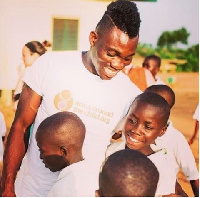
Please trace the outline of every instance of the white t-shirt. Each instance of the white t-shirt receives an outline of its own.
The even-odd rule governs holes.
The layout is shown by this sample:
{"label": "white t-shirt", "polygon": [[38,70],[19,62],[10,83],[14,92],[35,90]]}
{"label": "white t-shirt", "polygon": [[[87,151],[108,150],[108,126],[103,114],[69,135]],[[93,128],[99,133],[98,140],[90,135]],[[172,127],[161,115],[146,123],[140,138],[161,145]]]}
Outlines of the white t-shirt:
{"label": "white t-shirt", "polygon": [[[159,174],[159,179],[155,196],[167,195],[173,193],[175,193],[176,175],[176,169],[175,171],[176,165],[175,167],[176,161],[175,163],[173,156],[172,158],[172,154],[165,149],[161,149],[155,145],[151,145],[152,150],[156,153],[152,154],[149,156],[147,157],[154,163],[158,170]],[[124,140],[121,142],[116,142],[109,145],[106,152],[106,157],[116,152],[117,151],[125,149],[126,141]]]}
{"label": "white t-shirt", "polygon": [[155,82],[156,82],[151,73],[148,69],[144,68],[145,70],[144,69],[146,78],[147,87],[151,87],[150,86],[155,84]]}
{"label": "white t-shirt", "polygon": [[[47,117],[59,111],[70,111],[76,113],[82,120],[86,126],[86,135],[83,148],[83,154],[84,158],[100,165],[105,156],[105,151],[111,137],[111,132],[118,122],[127,112],[131,102],[141,92],[124,74],[120,72],[111,80],[103,80],[98,76],[91,73],[86,69],[82,62],[81,52],[72,51],[74,52],[50,52],[46,53],[36,60],[32,66],[26,72],[24,79],[25,83],[38,94],[42,96],[42,102],[38,110],[34,125],[33,132],[29,147],[16,181],[16,191],[18,196],[32,196],[46,196],[55,181],[56,173],[51,173],[43,164],[39,157],[39,151],[36,143],[35,136],[36,130],[41,122]],[[28,193],[26,189],[22,194],[22,188],[27,185]]]}
{"label": "white t-shirt", "polygon": [[198,104],[195,111],[193,115],[193,119],[197,120],[198,122],[199,120],[199,104]]}
{"label": "white t-shirt", "polygon": [[174,127],[172,123],[173,122],[169,122],[169,126],[168,126],[167,130],[163,136],[157,138],[155,142],[159,147],[163,147],[167,149],[167,150],[171,150],[175,157],[177,163],[177,167],[176,169],[178,174],[179,168],[179,167],[182,168],[183,171],[185,175],[188,180],[197,180],[199,177],[198,169],[197,169],[194,156],[188,143],[186,139],[183,134],[176,129]]}
{"label": "white t-shirt", "polygon": [[166,85],[166,83],[160,78],[161,77],[157,75],[156,77],[156,81],[155,81],[154,85],[161,85],[159,84],[163,85],[161,84]]}
{"label": "white t-shirt", "polygon": [[84,160],[83,161],[73,164],[63,169],[60,173],[56,182],[52,188],[48,196],[53,197],[95,197],[95,191],[99,188],[98,186],[99,168],[98,169],[88,163]]}
{"label": "white t-shirt", "polygon": [[3,159],[3,155],[4,149],[2,138],[4,135],[5,137],[6,131],[6,125],[3,113],[1,111],[0,113],[0,163]]}

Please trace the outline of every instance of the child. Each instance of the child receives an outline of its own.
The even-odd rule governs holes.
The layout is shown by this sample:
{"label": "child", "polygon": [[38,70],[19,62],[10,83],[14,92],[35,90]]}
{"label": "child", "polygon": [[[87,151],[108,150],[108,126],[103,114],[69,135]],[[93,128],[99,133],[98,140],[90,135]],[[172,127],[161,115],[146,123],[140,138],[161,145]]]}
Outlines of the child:
{"label": "child", "polygon": [[195,126],[193,134],[190,140],[188,142],[190,146],[193,142],[196,136],[198,131],[199,131],[199,104],[198,104],[195,111],[193,115],[193,119],[195,119]]}
{"label": "child", "polygon": [[99,175],[99,190],[96,191],[96,196],[107,197],[151,197],[155,196],[159,175],[158,171],[156,167],[148,157],[139,152],[134,150],[127,149],[125,150],[118,151],[108,157],[102,167],[102,169]]}
{"label": "child", "polygon": [[[199,175],[193,154],[188,144],[186,139],[183,134],[176,129],[173,126],[171,121],[168,121],[168,126],[165,134],[155,140],[156,144],[160,147],[165,148],[173,153],[173,157],[175,158],[176,164],[176,170],[178,174],[178,172],[180,168],[182,169],[188,181],[190,181],[191,186],[193,190],[193,192],[195,196],[199,196]],[[167,101],[171,108],[174,106],[175,102],[175,94],[174,92],[169,86],[165,85],[152,85],[145,90],[145,92],[152,92],[158,94],[163,97],[164,97],[166,101]],[[124,124],[126,118],[123,118],[114,130],[115,132],[115,137],[119,136],[121,134],[121,130]]]}
{"label": "child", "polygon": [[170,112],[170,108],[168,104],[165,99],[157,94],[153,93],[143,93],[138,95],[130,107],[123,130],[125,141],[114,143],[109,146],[107,150],[106,156],[107,156],[119,150],[126,149],[130,149],[137,150],[149,157],[156,166],[159,172],[160,176],[156,192],[156,196],[165,195],[174,195],[175,193],[176,178],[175,161],[170,154],[166,149],[162,149],[155,145],[154,146],[154,142],[157,137],[162,136],[165,132],[167,128],[167,122],[169,118]]}
{"label": "child", "polygon": [[[81,120],[76,114],[68,112],[61,112],[53,115],[47,118],[40,124],[36,133],[36,139],[40,152],[40,157],[45,165],[45,167],[50,169],[52,172],[56,172],[60,171],[58,178],[51,190],[49,196],[57,197],[90,196],[94,196],[98,185],[98,171],[90,166],[83,157],[82,153],[83,141],[84,143],[86,129],[84,124]],[[87,176],[87,182],[85,179]]]}
{"label": "child", "polygon": [[152,55],[145,57],[144,61],[142,65],[143,65],[143,68],[145,68],[150,71],[152,75],[155,80],[155,83],[153,84],[166,84],[160,79],[161,78],[157,75],[160,69],[161,64],[161,60],[160,57],[159,57],[155,55]]}
{"label": "child", "polygon": [[[162,136],[157,138],[155,142],[159,147],[164,147],[168,150],[171,150],[177,163],[176,164],[177,168],[176,169],[178,174],[180,167],[183,171],[188,181],[190,181],[190,182],[194,195],[198,197],[199,195],[199,175],[194,156],[190,148],[184,135],[175,128],[174,127],[171,121],[168,121],[168,127],[166,133]],[[152,92],[158,94],[163,97],[167,101],[171,108],[174,106],[175,102],[175,95],[173,91],[169,86],[165,85],[153,85],[145,90],[145,92]]]}

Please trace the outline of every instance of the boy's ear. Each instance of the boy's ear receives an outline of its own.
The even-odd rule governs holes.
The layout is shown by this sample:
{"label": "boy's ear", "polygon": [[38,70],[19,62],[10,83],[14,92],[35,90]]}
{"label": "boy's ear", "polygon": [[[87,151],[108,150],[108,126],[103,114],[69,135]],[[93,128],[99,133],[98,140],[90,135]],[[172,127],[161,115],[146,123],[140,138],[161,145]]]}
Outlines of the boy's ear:
{"label": "boy's ear", "polygon": [[67,150],[65,146],[61,146],[60,148],[60,152],[63,157],[65,157],[67,154]]}
{"label": "boy's ear", "polygon": [[165,133],[167,129],[167,125],[165,125],[162,129],[159,135],[159,137],[160,137],[165,134]]}
{"label": "boy's ear", "polygon": [[90,46],[94,46],[95,43],[98,37],[98,35],[96,31],[91,31],[89,37]]}
{"label": "boy's ear", "polygon": [[99,190],[95,190],[95,197],[100,197],[100,193]]}

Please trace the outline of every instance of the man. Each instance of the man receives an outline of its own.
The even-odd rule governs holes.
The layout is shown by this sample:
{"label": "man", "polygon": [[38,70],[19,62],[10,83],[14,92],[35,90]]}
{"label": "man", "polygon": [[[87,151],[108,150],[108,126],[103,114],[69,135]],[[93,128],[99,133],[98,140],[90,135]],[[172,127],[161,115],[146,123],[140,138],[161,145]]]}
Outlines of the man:
{"label": "man", "polygon": [[[105,151],[110,139],[110,133],[117,123],[127,112],[129,106],[135,97],[142,92],[120,71],[131,63],[137,47],[139,37],[140,17],[135,3],[125,0],[119,0],[108,5],[107,9],[102,18],[97,25],[95,31],[91,31],[89,36],[90,50],[82,53],[78,52],[48,53],[38,59],[27,72],[24,78],[25,86],[23,89],[14,121],[8,138],[5,152],[4,167],[1,186],[2,188],[3,196],[46,196],[57,178],[58,172],[53,173],[46,168],[39,158],[39,152],[35,138],[35,133],[40,123],[47,117],[59,111],[71,111],[77,114],[83,121],[86,127],[86,135],[83,147],[83,157],[91,162],[98,167],[104,159]],[[24,137],[26,129],[34,120],[33,133],[30,140],[30,145],[25,156],[25,150]],[[19,173],[16,173],[22,161]],[[15,183],[16,174],[17,178]]]}

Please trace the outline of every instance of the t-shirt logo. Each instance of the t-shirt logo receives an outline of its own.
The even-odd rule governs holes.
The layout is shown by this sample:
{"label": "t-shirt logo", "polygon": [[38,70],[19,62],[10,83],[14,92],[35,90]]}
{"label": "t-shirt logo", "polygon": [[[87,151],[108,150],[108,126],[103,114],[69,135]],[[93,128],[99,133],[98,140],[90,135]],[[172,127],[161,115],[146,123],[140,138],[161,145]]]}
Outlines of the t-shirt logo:
{"label": "t-shirt logo", "polygon": [[73,100],[71,96],[71,92],[68,90],[64,90],[60,92],[55,96],[54,100],[54,104],[56,108],[57,109],[61,111],[65,111],[69,110],[72,106],[73,104]]}

